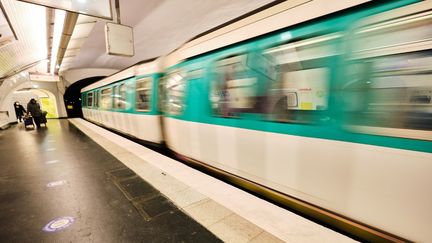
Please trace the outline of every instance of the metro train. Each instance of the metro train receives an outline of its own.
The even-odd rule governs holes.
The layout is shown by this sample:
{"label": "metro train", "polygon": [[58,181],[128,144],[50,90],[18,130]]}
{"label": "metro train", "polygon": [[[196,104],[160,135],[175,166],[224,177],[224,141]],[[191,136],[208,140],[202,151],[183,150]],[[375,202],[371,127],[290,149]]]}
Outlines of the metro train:
{"label": "metro train", "polygon": [[[296,209],[306,209],[306,215],[367,240],[432,241],[432,175],[432,5],[430,1],[403,0],[399,1],[375,1],[293,25],[225,46],[217,45],[212,51],[203,51],[185,59],[166,56],[136,65],[82,89],[82,103],[84,118],[90,121],[151,144],[162,144],[185,160],[199,163],[209,169],[228,175],[243,184],[253,185],[259,191],[273,199],[275,195],[288,198],[280,201]],[[346,220],[359,229],[367,228],[367,232],[357,235],[346,226],[339,228]]]}

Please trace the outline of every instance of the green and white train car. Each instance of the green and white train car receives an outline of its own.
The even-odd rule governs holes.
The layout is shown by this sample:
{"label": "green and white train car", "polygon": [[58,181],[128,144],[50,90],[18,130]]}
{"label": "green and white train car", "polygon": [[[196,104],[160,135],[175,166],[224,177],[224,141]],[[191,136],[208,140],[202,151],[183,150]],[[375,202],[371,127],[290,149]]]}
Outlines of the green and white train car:
{"label": "green and white train car", "polygon": [[[158,59],[164,67],[163,79],[157,70],[116,82],[101,83],[83,89],[84,113],[85,118],[141,139],[155,143],[165,142],[167,147],[184,159],[198,163],[222,174],[231,181],[264,194],[325,223],[368,240],[400,240],[427,241],[432,239],[432,232],[428,229],[432,222],[432,196],[430,192],[432,165],[432,1],[403,0],[399,1],[375,1],[315,19],[286,24],[282,30],[273,31],[274,25],[268,22],[257,21],[241,30],[236,29],[190,42],[169,55]],[[145,112],[138,111],[140,86],[136,82],[151,76],[150,109]],[[308,10],[323,6],[323,1],[314,1],[288,9],[289,16],[309,15]],[[102,105],[102,91],[108,89],[113,101],[102,108],[95,109],[89,105],[96,103]],[[125,97],[125,109],[117,109],[115,100],[119,97]],[[262,34],[252,39],[247,36],[250,31]],[[123,83],[126,95],[119,94]],[[161,113],[163,122],[158,122]]]}
{"label": "green and white train car", "polygon": [[105,126],[147,142],[156,144],[160,144],[163,140],[160,125],[160,113],[157,100],[159,87],[158,85],[161,75],[159,68],[158,61],[150,61],[129,68],[86,87],[81,90],[82,94],[83,114],[86,119],[101,125]]}

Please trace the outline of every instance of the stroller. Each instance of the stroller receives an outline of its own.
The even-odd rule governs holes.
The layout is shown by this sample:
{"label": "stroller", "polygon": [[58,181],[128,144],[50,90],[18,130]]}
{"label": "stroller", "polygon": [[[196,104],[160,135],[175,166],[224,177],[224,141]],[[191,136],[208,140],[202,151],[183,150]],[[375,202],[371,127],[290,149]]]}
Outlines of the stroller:
{"label": "stroller", "polygon": [[28,126],[32,125],[34,128],[33,118],[29,115],[27,115],[23,117],[24,123],[24,125],[27,129],[27,125]]}
{"label": "stroller", "polygon": [[46,115],[47,117],[47,112],[46,111],[42,111],[42,115],[40,119],[40,124],[44,124],[45,128],[46,126],[47,120]]}
{"label": "stroller", "polygon": [[[32,125],[33,127],[35,126],[33,122],[33,117],[29,115],[27,115],[23,118],[24,122],[24,126],[26,127]],[[45,128],[46,127],[47,119],[46,117],[47,113],[48,112],[44,111],[43,110],[42,115],[40,118],[40,124],[44,124]]]}

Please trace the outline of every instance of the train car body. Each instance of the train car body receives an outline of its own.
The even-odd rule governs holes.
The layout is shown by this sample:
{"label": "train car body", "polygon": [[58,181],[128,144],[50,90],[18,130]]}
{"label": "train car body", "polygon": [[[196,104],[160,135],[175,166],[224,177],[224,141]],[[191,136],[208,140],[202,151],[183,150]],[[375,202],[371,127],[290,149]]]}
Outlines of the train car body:
{"label": "train car body", "polygon": [[82,90],[83,112],[84,118],[96,123],[146,142],[154,144],[159,144],[163,141],[160,123],[160,113],[157,100],[158,94],[160,74],[157,61],[153,61],[132,67],[113,76],[107,79],[102,80]]}
{"label": "train car body", "polygon": [[[355,220],[410,239],[423,241],[431,238],[426,227],[432,223],[427,212],[431,212],[432,198],[430,193],[424,193],[432,183],[429,173],[432,169],[432,135],[430,127],[431,103],[408,102],[416,99],[414,93],[423,93],[430,98],[431,84],[421,70],[410,70],[409,64],[404,67],[406,73],[398,73],[402,67],[390,67],[400,55],[408,55],[413,59],[428,56],[430,45],[411,49],[411,41],[420,41],[430,25],[430,20],[403,20],[383,20],[377,24],[363,22],[372,21],[369,17],[400,7],[411,2],[393,2],[360,11],[294,27],[281,32],[180,63],[168,69],[166,92],[168,102],[164,118],[167,145],[179,154],[249,180]],[[394,31],[391,39],[375,41],[370,39],[389,31]],[[416,35],[405,38],[407,25],[417,25]],[[383,28],[372,36],[365,34],[374,28]],[[384,51],[387,45],[402,45],[397,49]],[[397,95],[390,102],[386,99],[388,95]],[[416,82],[411,75],[419,75]],[[389,84],[395,78],[397,83]],[[408,96],[402,98],[400,92]],[[398,21],[399,26],[393,26]]]}
{"label": "train car body", "polygon": [[[196,55],[187,59],[167,57],[163,79],[157,73],[153,75],[152,113],[146,114],[137,113],[133,106],[125,110],[108,109],[102,112],[84,108],[85,118],[105,125],[146,141],[160,143],[163,139],[167,147],[187,160],[196,161],[244,180],[290,197],[336,215],[409,240],[426,241],[432,237],[428,227],[432,224],[432,195],[429,188],[432,183],[432,128],[431,39],[432,14],[430,1],[403,0],[374,2],[287,27],[281,30],[226,46],[211,41],[190,45]],[[136,100],[136,77],[99,88],[116,87],[123,82],[131,89],[126,98],[132,105]],[[145,123],[137,118],[129,119],[119,117],[158,116],[163,113],[163,123],[153,122]],[[153,139],[145,136],[149,129],[159,130]],[[189,49],[179,48],[178,53],[187,53]],[[83,100],[88,99],[88,88],[83,94]],[[200,46],[204,46],[203,51],[195,51]],[[155,100],[159,100],[160,112]]]}

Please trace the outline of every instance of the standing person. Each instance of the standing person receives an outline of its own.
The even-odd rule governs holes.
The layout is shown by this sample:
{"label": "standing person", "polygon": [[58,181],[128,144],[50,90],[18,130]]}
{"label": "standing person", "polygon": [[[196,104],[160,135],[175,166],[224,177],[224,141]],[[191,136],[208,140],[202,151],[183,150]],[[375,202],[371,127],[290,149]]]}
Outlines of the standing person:
{"label": "standing person", "polygon": [[14,107],[17,119],[20,121],[18,122],[22,122],[22,118],[26,112],[26,111],[22,105],[17,101],[14,103]]}
{"label": "standing person", "polygon": [[35,123],[38,128],[40,128],[40,126],[41,118],[43,114],[41,108],[40,110],[40,105],[38,104],[34,98],[32,98],[27,105],[27,115],[29,112],[32,116]]}

